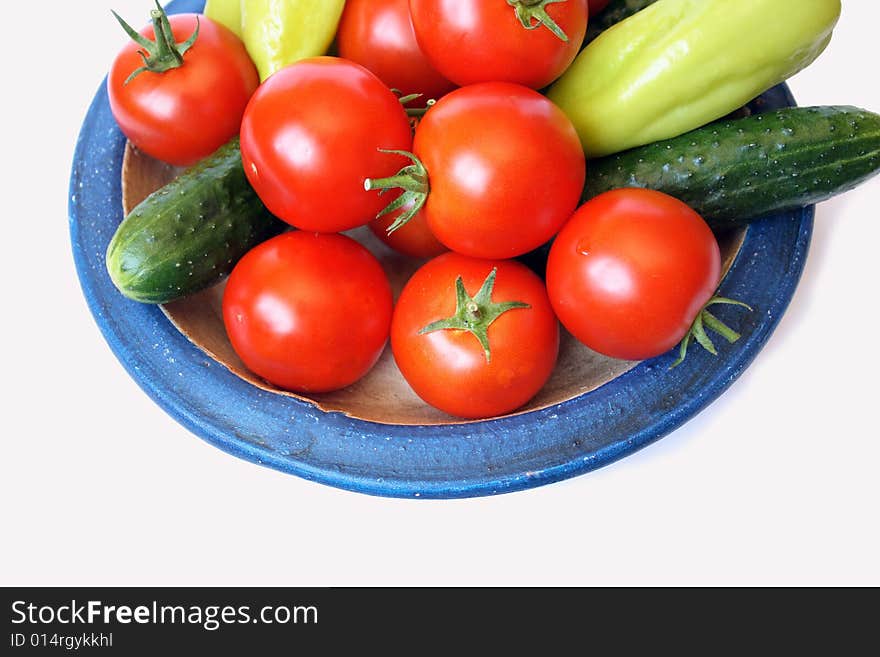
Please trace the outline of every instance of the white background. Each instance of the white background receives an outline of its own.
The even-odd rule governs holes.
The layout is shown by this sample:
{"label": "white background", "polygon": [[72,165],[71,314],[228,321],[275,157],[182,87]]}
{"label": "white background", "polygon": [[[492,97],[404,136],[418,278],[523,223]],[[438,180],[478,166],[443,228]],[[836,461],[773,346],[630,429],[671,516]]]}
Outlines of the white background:
{"label": "white background", "polygon": [[[88,312],[74,271],[67,230],[67,184],[75,139],[90,99],[125,37],[109,13],[110,5],[137,24],[148,14],[147,0],[88,0],[83,2],[7,3],[4,49],[2,257],[3,434],[0,470],[0,585],[533,585],[880,584],[880,475],[880,434],[876,423],[880,334],[877,263],[880,243],[880,178],[819,208],[813,245],[802,284],[779,329],[752,367],[721,399],[679,431],[617,464],[567,482],[498,498],[443,502],[387,500],[339,491],[236,460],[190,435],[149,400],[116,362]],[[876,74],[880,6],[869,0],[848,0],[833,43],[818,63],[791,82],[800,104],[853,104],[880,112],[880,87]]]}

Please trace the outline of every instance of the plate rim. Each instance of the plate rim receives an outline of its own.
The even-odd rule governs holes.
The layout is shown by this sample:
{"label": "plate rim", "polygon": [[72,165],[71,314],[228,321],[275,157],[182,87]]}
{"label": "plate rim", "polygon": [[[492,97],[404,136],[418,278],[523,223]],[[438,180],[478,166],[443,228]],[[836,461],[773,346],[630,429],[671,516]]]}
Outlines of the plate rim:
{"label": "plate rim", "polygon": [[[662,438],[698,414],[727,389],[751,363],[777,327],[800,281],[809,249],[815,206],[756,221],[748,230],[742,247],[720,289],[721,295],[743,298],[745,272],[765,266],[758,254],[783,245],[792,256],[781,275],[748,319],[742,340],[716,358],[697,352],[672,373],[667,368],[668,354],[645,362],[595,390],[545,409],[474,423],[447,425],[386,425],[321,411],[306,402],[258,390],[217,364],[212,368],[200,351],[173,327],[158,307],[131,303],[112,288],[103,265],[103,252],[97,253],[90,239],[110,241],[104,226],[95,234],[89,233],[88,206],[111,208],[120,193],[112,194],[113,174],[118,189],[124,139],[110,116],[105,79],[93,99],[77,140],[69,188],[69,228],[76,270],[91,313],[114,354],[137,384],[167,413],[195,435],[233,456],[336,488],[385,497],[444,499],[493,495],[532,488],[577,476],[621,459]],[[498,456],[520,457],[519,450],[533,440],[538,430],[551,437],[560,457],[542,467],[525,466],[511,471],[488,467]],[[448,468],[486,466],[481,475],[435,478],[394,470],[401,464],[421,464],[427,473],[436,459]],[[295,427],[299,431],[283,454],[260,438],[261,432],[286,432]],[[140,329],[128,315],[135,316],[154,332],[157,347],[132,344],[131,334]],[[631,422],[618,407],[633,398],[651,409],[637,414],[641,422]],[[178,387],[168,380],[176,371],[185,382],[204,374],[198,400],[190,385]],[[168,5],[170,13],[200,10],[201,0],[176,0]],[[770,105],[796,104],[786,84],[767,92],[778,99]],[[372,453],[392,455],[387,471],[369,471]],[[213,395],[237,407],[238,415],[214,408]],[[604,431],[607,420],[620,435],[595,438],[591,431]],[[184,354],[179,363],[163,354],[170,346],[179,347]],[[253,405],[268,404],[273,414],[261,414]],[[613,410],[614,417],[604,419],[598,409]],[[698,387],[669,389],[670,382]],[[122,218],[121,202],[116,204],[116,222]],[[331,463],[327,455],[338,453],[341,462]],[[782,235],[789,240],[784,245],[774,244]],[[162,333],[162,322],[176,334]],[[162,354],[150,353],[163,344]],[[313,457],[320,446],[322,458]]]}

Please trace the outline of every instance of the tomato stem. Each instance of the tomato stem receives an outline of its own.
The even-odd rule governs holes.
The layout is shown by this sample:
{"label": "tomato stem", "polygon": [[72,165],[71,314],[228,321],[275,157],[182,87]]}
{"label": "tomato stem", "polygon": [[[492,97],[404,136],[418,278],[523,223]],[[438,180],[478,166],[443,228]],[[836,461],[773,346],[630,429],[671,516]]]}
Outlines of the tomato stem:
{"label": "tomato stem", "polygon": [[195,31],[187,41],[180,43],[175,42],[172,28],[166,12],[156,0],[156,9],[150,11],[156,41],[151,41],[136,31],[114,11],[110,11],[125,31],[143,50],[139,50],[138,54],[145,64],[131,73],[124,83],[126,85],[142,73],[147,71],[160,74],[172,69],[183,66],[185,53],[193,46],[198,37],[200,29],[200,22],[197,16]]}
{"label": "tomato stem", "polygon": [[398,100],[404,108],[407,114],[411,118],[420,118],[438,102],[434,99],[428,99],[425,103],[425,107],[407,107],[408,104],[422,98],[424,94],[418,93],[403,95],[402,91],[393,87],[391,90],[398,98]]}
{"label": "tomato stem", "polygon": [[406,113],[410,117],[414,117],[418,118],[422,117],[435,105],[437,101],[433,99],[430,99],[426,101],[425,107],[405,108]]}
{"label": "tomato stem", "polygon": [[390,235],[407,224],[424,206],[430,191],[428,173],[422,162],[412,153],[406,151],[379,149],[380,152],[400,155],[410,159],[413,163],[403,168],[394,176],[378,179],[366,178],[364,185],[365,191],[379,190],[381,194],[393,189],[402,189],[402,193],[379,213],[376,218],[381,218],[406,206],[411,205],[406,211],[402,212],[388,228],[386,233]]}
{"label": "tomato stem", "polygon": [[568,0],[507,0],[508,4],[515,8],[516,16],[524,28],[528,30],[533,30],[538,29],[542,26],[546,27],[559,39],[566,43],[570,40],[567,35],[562,29],[547,12],[546,5],[561,2],[565,2]]}
{"label": "tomato stem", "polygon": [[402,93],[399,89],[391,89],[394,94],[398,96],[398,100],[401,104],[401,105],[405,106],[409,103],[414,101],[422,97],[422,94],[418,93],[415,93],[407,95],[402,95]]}
{"label": "tomato stem", "polygon": [[713,297],[698,314],[691,327],[679,346],[679,358],[670,366],[670,370],[684,362],[691,340],[695,340],[712,355],[718,355],[717,349],[706,331],[707,328],[719,334],[731,344],[737,342],[742,336],[707,310],[710,306],[718,304],[740,306],[750,311],[754,310],[748,305],[739,301],[723,297]]}
{"label": "tomato stem", "polygon": [[514,309],[529,309],[531,305],[518,301],[496,303],[491,300],[497,275],[497,266],[488,275],[477,294],[472,297],[468,294],[461,276],[456,279],[456,311],[451,317],[434,322],[419,331],[419,336],[442,330],[463,330],[469,332],[475,336],[483,349],[487,364],[491,362],[491,350],[488,335],[488,330],[492,323],[502,315]]}

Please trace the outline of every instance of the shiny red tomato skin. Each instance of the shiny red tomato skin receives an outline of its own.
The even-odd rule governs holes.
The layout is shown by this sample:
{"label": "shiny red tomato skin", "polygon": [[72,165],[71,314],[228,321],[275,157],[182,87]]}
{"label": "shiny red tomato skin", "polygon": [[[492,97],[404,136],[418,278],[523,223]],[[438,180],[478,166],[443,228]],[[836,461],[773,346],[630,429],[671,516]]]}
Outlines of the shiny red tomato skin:
{"label": "shiny red tomato skin", "polygon": [[[132,41],[123,48],[114,60],[108,79],[108,91],[111,110],[122,131],[135,146],[153,157],[176,166],[189,166],[210,155],[238,133],[242,116],[249,100],[259,84],[259,76],[241,40],[227,28],[203,16],[199,16],[200,31],[196,42],[184,56],[184,66],[161,73],[143,72],[126,85],[125,80],[144,63],[137,54],[141,47]],[[196,14],[181,14],[168,17],[177,42],[185,42],[196,29]],[[154,41],[153,28],[151,24],[139,32]]]}
{"label": "shiny red tomato skin", "polygon": [[536,29],[526,30],[519,21],[514,10],[505,0],[410,0],[412,18],[418,43],[434,67],[448,79],[461,86],[490,81],[506,81],[540,89],[550,84],[568,68],[578,53],[586,32],[588,17],[587,0],[568,0],[547,5],[546,10],[569,38],[565,43],[543,25]]}
{"label": "shiny red tomato skin", "polygon": [[[468,419],[494,417],[516,410],[535,396],[550,377],[558,357],[559,341],[559,325],[550,305],[542,280],[526,267],[515,261],[494,261],[469,258],[455,253],[447,253],[429,262],[414,274],[399,297],[392,321],[391,340],[395,361],[412,388],[424,401],[451,415]],[[454,314],[456,306],[455,281],[461,275],[468,293],[475,295],[493,268],[497,268],[497,278],[492,298],[493,302],[522,301],[531,307],[515,309],[501,315],[488,329],[492,361],[487,363],[483,349],[474,334],[459,330],[443,330],[423,335],[418,334],[425,326]]]}
{"label": "shiny red tomato skin", "polygon": [[366,178],[391,176],[406,164],[406,159],[380,150],[409,150],[413,141],[409,120],[397,97],[374,75],[360,65],[340,58],[318,57],[300,61],[275,73],[255,93],[245,112],[241,129],[241,146],[244,168],[250,182],[269,210],[281,219],[300,229],[318,232],[339,232],[363,225],[371,221],[389,200],[375,191],[364,191]]}
{"label": "shiny red tomato skin", "polygon": [[496,259],[512,258],[537,248],[551,239],[571,215],[580,199],[585,177],[584,154],[575,130],[568,118],[547,98],[528,88],[507,83],[484,83],[456,90],[442,99],[424,116],[416,130],[414,152],[427,168],[431,189],[425,207],[429,227],[436,237],[451,250],[474,257]]}
{"label": "shiny red tomato skin", "polygon": [[557,236],[549,255],[546,279],[552,305],[563,325],[579,340],[595,351],[618,359],[643,360],[665,353],[683,339],[699,312],[712,297],[720,281],[721,261],[718,243],[705,221],[685,203],[659,192],[639,189],[620,189],[600,195],[582,206]]}
{"label": "shiny red tomato skin", "polygon": [[369,224],[370,229],[373,234],[388,246],[397,252],[410,257],[426,259],[435,257],[444,253],[449,250],[434,236],[429,227],[423,210],[419,211],[415,216],[404,225],[389,235],[387,230],[399,215],[412,206],[409,204],[398,211],[374,220]]}
{"label": "shiny red tomato skin", "polygon": [[343,388],[362,378],[378,360],[387,341],[393,302],[389,282],[379,262],[360,244],[343,235],[288,232],[255,247],[238,263],[230,277],[223,297],[223,316],[228,335],[235,351],[250,370],[280,388],[303,393],[321,393]]}
{"label": "shiny red tomato skin", "polygon": [[337,39],[340,56],[358,63],[374,73],[390,88],[399,90],[403,95],[422,94],[422,100],[438,99],[453,89],[455,85],[434,69],[418,45],[412,24],[408,0],[347,0],[337,34]]}

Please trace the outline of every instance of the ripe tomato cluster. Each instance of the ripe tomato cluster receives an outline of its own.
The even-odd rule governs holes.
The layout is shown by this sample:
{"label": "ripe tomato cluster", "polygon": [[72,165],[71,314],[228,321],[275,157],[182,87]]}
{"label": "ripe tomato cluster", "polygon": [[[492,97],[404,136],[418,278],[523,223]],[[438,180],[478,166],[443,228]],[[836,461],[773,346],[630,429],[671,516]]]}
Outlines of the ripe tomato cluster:
{"label": "ripe tomato cluster", "polygon": [[[580,205],[587,163],[575,129],[562,111],[538,91],[561,75],[579,52],[589,15],[588,0],[348,0],[338,34],[339,57],[314,57],[283,68],[257,88],[254,69],[245,65],[231,32],[203,18],[200,38],[217,33],[191,51],[190,74],[196,75],[195,56],[236,75],[210,77],[220,97],[212,107],[237,127],[231,132],[226,122],[196,145],[164,127],[135,141],[146,151],[173,163],[193,162],[239,131],[244,173],[270,212],[297,229],[261,244],[243,258],[230,276],[223,299],[223,318],[233,348],[252,371],[281,388],[307,393],[329,392],[355,383],[376,363],[390,337],[395,362],[415,392],[431,405],[462,418],[485,418],[514,411],[538,394],[555,369],[560,343],[559,321],[584,344],[611,357],[642,360],[665,352],[698,326],[721,276],[718,244],[703,220],[683,203],[657,192],[620,189]],[[388,279],[376,257],[344,232],[367,224],[390,247],[412,257],[429,259],[410,279],[394,304]],[[123,94],[123,78],[136,56],[134,49],[112,74],[111,100],[137,115],[139,102],[155,90],[139,84],[143,95]],[[546,281],[515,259],[554,241],[547,264]],[[182,133],[205,134],[190,124],[213,122],[206,109],[188,116],[181,102]],[[194,21],[173,17],[173,48],[196,28]],[[214,42],[226,43],[224,57],[212,54]]]}

